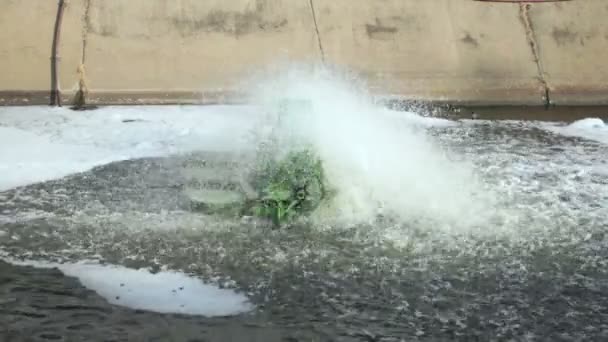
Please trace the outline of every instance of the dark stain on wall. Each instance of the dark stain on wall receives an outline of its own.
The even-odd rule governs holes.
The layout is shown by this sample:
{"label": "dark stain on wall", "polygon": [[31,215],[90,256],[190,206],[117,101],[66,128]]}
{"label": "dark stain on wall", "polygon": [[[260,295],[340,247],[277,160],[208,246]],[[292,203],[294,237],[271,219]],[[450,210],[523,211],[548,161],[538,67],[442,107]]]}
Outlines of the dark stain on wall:
{"label": "dark stain on wall", "polygon": [[390,19],[388,20],[392,21],[400,26],[417,29],[420,29],[420,22],[419,18],[414,15],[394,15],[388,18]]}
{"label": "dark stain on wall", "polygon": [[470,33],[465,31],[465,35],[464,37],[460,39],[460,41],[467,45],[477,48],[479,45],[479,43],[477,39],[473,38],[470,34]]}
{"label": "dark stain on wall", "polygon": [[93,29],[92,32],[100,35],[104,37],[116,37],[118,36],[116,27],[108,25],[102,25],[97,31]]}
{"label": "dark stain on wall", "polygon": [[376,18],[375,24],[366,24],[366,30],[367,36],[371,39],[386,39],[399,31],[396,26],[388,26],[382,24],[379,18]]}
{"label": "dark stain on wall", "polygon": [[110,6],[106,3],[102,1],[97,4],[97,15],[96,20],[92,20],[90,15],[85,16],[86,33],[96,34],[105,37],[118,37],[119,35],[118,25],[116,23],[116,19],[112,15]]}
{"label": "dark stain on wall", "polygon": [[556,43],[560,46],[571,44],[575,43],[577,41],[578,35],[577,33],[571,31],[568,27],[562,28],[554,27],[554,28],[552,32],[552,36]]}
{"label": "dark stain on wall", "polygon": [[558,45],[563,46],[563,45],[579,43],[581,46],[585,46],[587,41],[596,38],[600,33],[594,28],[589,31],[583,32],[573,32],[568,28],[562,28],[554,27],[552,32],[552,36]]}
{"label": "dark stain on wall", "polygon": [[195,35],[202,32],[207,33],[222,33],[237,36],[242,36],[253,33],[263,31],[276,31],[285,28],[288,24],[287,18],[270,20],[263,16],[267,6],[264,0],[257,0],[253,10],[248,9],[242,12],[215,10],[209,12],[201,17],[182,15],[170,17],[169,20],[182,36],[188,36]]}

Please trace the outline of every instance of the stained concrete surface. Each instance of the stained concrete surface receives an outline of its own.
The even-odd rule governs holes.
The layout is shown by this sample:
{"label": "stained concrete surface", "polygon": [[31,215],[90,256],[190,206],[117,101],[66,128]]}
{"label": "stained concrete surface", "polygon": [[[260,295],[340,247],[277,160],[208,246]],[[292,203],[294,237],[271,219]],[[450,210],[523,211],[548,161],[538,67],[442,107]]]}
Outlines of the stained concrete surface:
{"label": "stained concrete surface", "polygon": [[[77,68],[84,63],[91,101],[99,103],[205,102],[208,96],[234,102],[234,94],[246,89],[256,74],[280,72],[280,66],[303,63],[334,66],[352,71],[368,84],[373,93],[431,101],[477,104],[544,104],[547,90],[552,103],[562,105],[604,104],[608,101],[607,70],[604,65],[608,57],[608,10],[604,0],[592,0],[528,4],[444,0],[428,1],[411,0],[369,1],[334,0],[233,0],[229,1],[111,0],[71,0],[66,11],[62,30],[60,76],[66,101],[77,89],[79,77]],[[54,1],[23,0],[1,0],[4,11],[0,14],[0,58],[0,105],[43,103],[49,86],[50,50],[56,6]]]}

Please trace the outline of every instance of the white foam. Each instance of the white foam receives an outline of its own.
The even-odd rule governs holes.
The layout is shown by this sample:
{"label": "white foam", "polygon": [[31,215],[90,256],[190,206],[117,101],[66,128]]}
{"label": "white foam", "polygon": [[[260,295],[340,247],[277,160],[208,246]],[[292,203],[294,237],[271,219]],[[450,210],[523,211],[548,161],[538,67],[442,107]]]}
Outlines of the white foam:
{"label": "white foam", "polygon": [[253,307],[246,297],[231,290],[220,289],[215,286],[204,284],[200,279],[194,278],[178,272],[164,271],[153,274],[143,269],[136,270],[114,265],[102,265],[92,262],[66,263],[62,264],[32,261],[4,260],[10,263],[23,266],[32,266],[38,268],[57,268],[66,275],[77,278],[86,287],[94,291],[112,304],[131,308],[163,313],[176,313],[192,315],[213,316],[224,316],[235,315],[251,311]]}
{"label": "white foam", "polygon": [[158,106],[126,107],[107,107],[94,111],[81,113],[62,108],[35,107],[0,107],[0,191],[37,182],[58,178],[74,173],[85,171],[95,166],[115,161],[138,157],[159,156],[202,149],[223,150],[247,147],[246,136],[255,117],[255,108],[244,106],[208,106],[204,107]]}
{"label": "white foam", "polygon": [[561,135],[579,137],[600,142],[608,145],[608,125],[602,120],[598,118],[586,118],[574,122],[568,125],[563,125],[552,123],[542,123],[540,127]]}
{"label": "white foam", "polygon": [[40,181],[58,178],[72,173],[85,171],[97,165],[126,158],[120,153],[113,154],[95,147],[76,146],[52,142],[48,137],[38,135],[12,127],[0,127],[0,175],[0,191]]}

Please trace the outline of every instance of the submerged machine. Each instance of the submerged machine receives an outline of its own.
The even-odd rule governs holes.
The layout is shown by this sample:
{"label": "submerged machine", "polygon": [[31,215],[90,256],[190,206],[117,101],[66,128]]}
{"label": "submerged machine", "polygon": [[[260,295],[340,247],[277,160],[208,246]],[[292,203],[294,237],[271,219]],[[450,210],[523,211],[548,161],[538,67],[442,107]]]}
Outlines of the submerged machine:
{"label": "submerged machine", "polygon": [[299,137],[295,128],[312,108],[310,101],[294,99],[281,100],[269,114],[265,123],[271,127],[262,136],[258,135],[257,147],[254,158],[216,154],[184,169],[184,174],[190,181],[190,185],[184,190],[191,203],[191,208],[208,214],[221,215],[235,218],[251,216],[270,220],[275,227],[280,227],[311,213],[318,208],[322,201],[329,198],[331,193],[324,173],[322,161],[315,151],[313,146],[307,143]]}

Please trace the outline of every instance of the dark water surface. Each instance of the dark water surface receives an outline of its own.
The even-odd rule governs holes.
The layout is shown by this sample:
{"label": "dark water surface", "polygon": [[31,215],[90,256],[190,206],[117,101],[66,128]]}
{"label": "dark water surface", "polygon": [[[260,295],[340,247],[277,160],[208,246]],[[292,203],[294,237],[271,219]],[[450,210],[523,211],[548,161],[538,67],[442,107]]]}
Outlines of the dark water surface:
{"label": "dark water surface", "polygon": [[[0,247],[9,257],[44,260],[70,260],[97,259],[130,267],[167,267],[217,281],[218,285],[246,292],[256,308],[253,312],[233,317],[209,318],[151,313],[114,306],[60,272],[0,263],[0,341],[453,341],[608,341],[608,147],[593,141],[557,136],[522,123],[489,122],[431,129],[430,134],[454,154],[473,162],[482,180],[501,195],[494,210],[497,218],[485,227],[486,235],[461,230],[446,234],[428,221],[395,222],[388,219],[371,225],[351,225],[343,227],[319,227],[304,224],[277,231],[248,222],[228,222],[191,212],[182,192],[188,181],[180,171],[195,158],[191,156],[141,159],[114,163],[58,180],[36,184],[0,193]],[[398,238],[387,238],[386,231],[397,233]]]}
{"label": "dark water surface", "polygon": [[548,108],[540,106],[489,106],[481,107],[463,107],[451,112],[449,115],[459,118],[471,118],[472,113],[475,113],[479,119],[486,120],[513,120],[556,121],[569,123],[574,121],[592,117],[603,119],[605,122],[608,118],[608,106],[552,106]]}
{"label": "dark water surface", "polygon": [[67,277],[55,269],[37,269],[30,267],[10,265],[0,261],[0,341],[239,341],[277,341],[301,338],[308,341],[316,335],[293,333],[285,329],[276,328],[251,319],[239,318],[223,318],[207,319],[193,316],[159,314],[138,310],[132,310],[112,305],[92,291],[85,288],[75,278]]}

